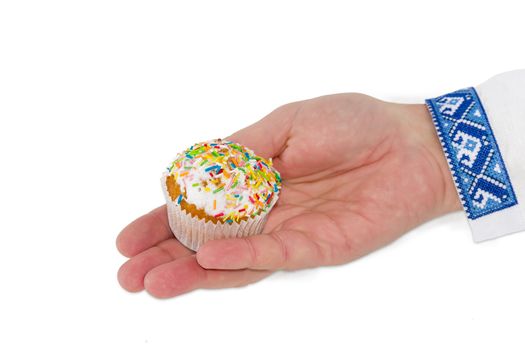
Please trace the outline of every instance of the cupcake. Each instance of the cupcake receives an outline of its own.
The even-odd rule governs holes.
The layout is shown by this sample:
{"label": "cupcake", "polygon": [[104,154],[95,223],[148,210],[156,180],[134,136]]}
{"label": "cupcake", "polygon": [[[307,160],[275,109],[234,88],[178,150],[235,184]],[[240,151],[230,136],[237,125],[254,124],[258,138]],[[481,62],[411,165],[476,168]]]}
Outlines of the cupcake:
{"label": "cupcake", "polygon": [[261,233],[268,214],[277,201],[281,185],[280,174],[273,168],[271,159],[265,159],[256,155],[253,151],[242,145],[226,140],[217,139],[212,141],[197,143],[179,154],[163,174],[161,181],[167,204],[167,212],[170,227],[175,236],[182,244],[195,251],[208,240],[235,237],[244,237]]}

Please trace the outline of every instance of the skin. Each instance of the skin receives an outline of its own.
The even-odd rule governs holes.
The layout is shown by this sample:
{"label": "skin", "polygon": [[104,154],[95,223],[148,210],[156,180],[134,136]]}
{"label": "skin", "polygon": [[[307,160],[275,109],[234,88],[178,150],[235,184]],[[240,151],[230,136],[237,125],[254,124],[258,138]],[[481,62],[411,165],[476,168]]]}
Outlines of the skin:
{"label": "skin", "polygon": [[224,239],[207,242],[196,253],[186,248],[173,237],[168,225],[165,205],[157,208],[132,222],[117,237],[117,250],[130,259],[119,268],[118,279],[123,288],[134,293],[144,289],[157,298],[169,298],[201,288],[221,288],[238,287],[259,281],[279,269],[290,270],[348,263],[393,241],[411,229],[429,220],[461,208],[457,194],[431,118],[424,105],[388,103],[365,95],[352,93],[325,96],[284,105],[254,124],[231,135],[228,139],[246,145],[261,156],[273,158],[275,168],[281,172],[283,183],[279,201],[269,215],[263,234],[244,238]]}

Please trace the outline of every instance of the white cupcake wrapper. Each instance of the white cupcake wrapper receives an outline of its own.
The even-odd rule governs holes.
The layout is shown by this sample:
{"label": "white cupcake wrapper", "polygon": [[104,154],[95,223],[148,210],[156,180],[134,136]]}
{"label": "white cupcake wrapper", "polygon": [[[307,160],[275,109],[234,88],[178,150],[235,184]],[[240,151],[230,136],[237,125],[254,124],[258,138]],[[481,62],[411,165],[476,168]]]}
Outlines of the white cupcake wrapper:
{"label": "white cupcake wrapper", "polygon": [[175,237],[185,246],[195,251],[206,242],[214,239],[244,237],[260,234],[267,219],[268,210],[253,218],[249,218],[238,223],[234,222],[230,224],[220,222],[216,223],[195,217],[182,210],[180,206],[170,198],[166,183],[166,175],[161,178],[162,189],[166,200],[169,225]]}

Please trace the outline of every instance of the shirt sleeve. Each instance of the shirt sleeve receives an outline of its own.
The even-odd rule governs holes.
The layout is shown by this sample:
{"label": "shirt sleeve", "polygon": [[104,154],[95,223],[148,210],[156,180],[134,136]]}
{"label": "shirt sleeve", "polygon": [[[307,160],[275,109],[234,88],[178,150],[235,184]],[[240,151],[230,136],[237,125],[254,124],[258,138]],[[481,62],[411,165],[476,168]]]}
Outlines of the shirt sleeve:
{"label": "shirt sleeve", "polygon": [[525,70],[518,70],[498,75],[476,87],[470,87],[434,98],[426,100],[426,104],[432,117],[459,196],[469,223],[475,243],[525,230],[525,162]]}

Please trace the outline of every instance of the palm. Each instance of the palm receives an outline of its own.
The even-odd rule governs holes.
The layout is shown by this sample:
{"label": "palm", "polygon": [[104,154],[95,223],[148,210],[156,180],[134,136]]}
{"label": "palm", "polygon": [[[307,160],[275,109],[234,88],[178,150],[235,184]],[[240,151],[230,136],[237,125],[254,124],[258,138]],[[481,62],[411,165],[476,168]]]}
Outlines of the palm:
{"label": "palm", "polygon": [[[324,263],[328,264],[343,263],[393,240],[411,228],[447,210],[444,196],[446,189],[438,158],[425,144],[407,138],[405,126],[399,118],[400,106],[393,105],[389,108],[385,103],[362,95],[340,94],[304,102],[293,119],[285,150],[274,160],[285,179],[282,194],[277,206],[272,212],[265,228],[265,232],[294,230],[302,233],[317,244]],[[430,127],[428,132],[435,133]]]}
{"label": "palm", "polygon": [[167,225],[165,209],[161,207],[127,227],[119,237],[119,249],[127,256],[133,257],[120,269],[120,283],[129,290],[141,290],[144,286],[155,295],[163,297],[176,295],[197,288],[211,288],[242,285],[261,279],[277,268],[291,269],[345,263],[369,252],[395,239],[411,228],[427,220],[457,207],[453,189],[444,172],[444,160],[427,115],[418,116],[418,107],[388,104],[363,95],[341,94],[314,99],[284,106],[252,126],[232,135],[230,139],[245,144],[264,156],[272,157],[284,180],[279,201],[270,214],[264,229],[265,235],[256,236],[247,241],[232,240],[213,241],[198,252],[199,256],[182,246],[171,234]]}

